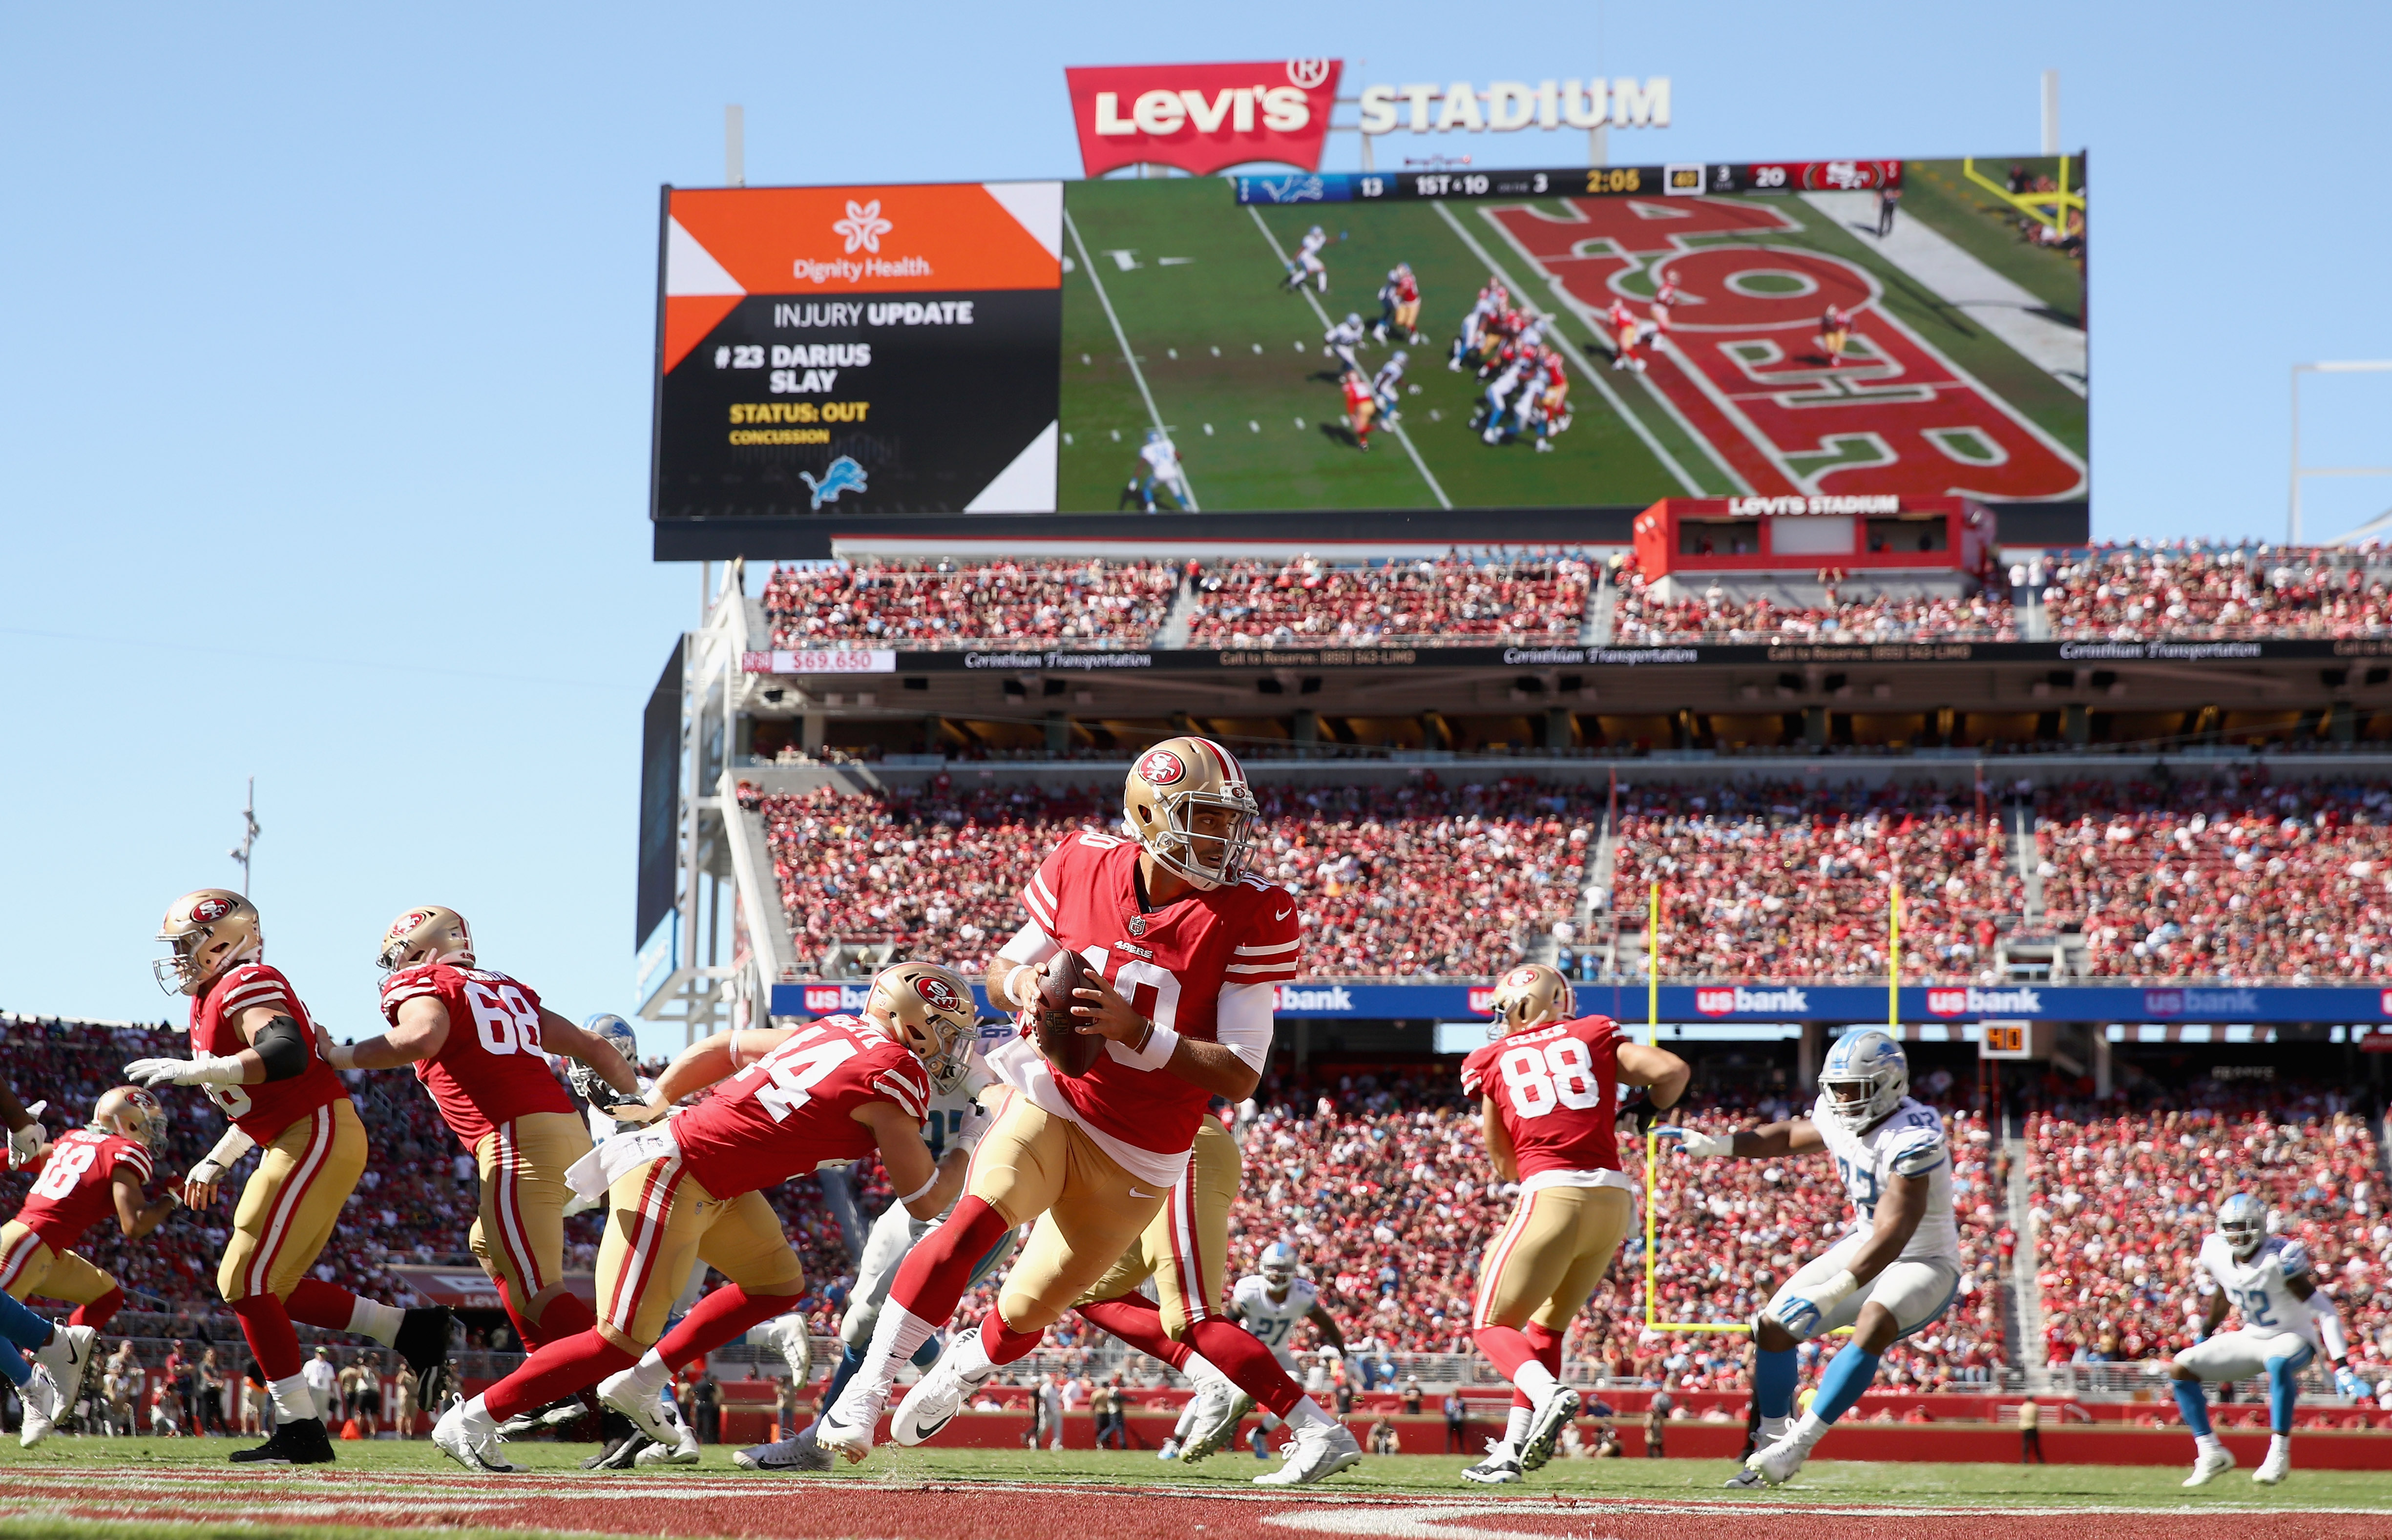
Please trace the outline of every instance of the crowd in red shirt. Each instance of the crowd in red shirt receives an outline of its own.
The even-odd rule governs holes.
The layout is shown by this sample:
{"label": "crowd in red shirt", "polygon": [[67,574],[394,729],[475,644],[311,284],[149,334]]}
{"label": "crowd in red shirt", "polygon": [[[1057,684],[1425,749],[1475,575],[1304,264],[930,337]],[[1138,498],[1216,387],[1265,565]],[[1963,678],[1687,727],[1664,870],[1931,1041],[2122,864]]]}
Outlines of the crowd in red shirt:
{"label": "crowd in red shirt", "polygon": [[800,648],[861,644],[930,650],[981,644],[993,639],[1092,646],[1145,646],[1168,615],[1180,586],[1180,571],[1168,563],[1086,560],[1068,562],[1007,560],[994,563],[839,563],[775,569],[760,598],[775,648]]}
{"label": "crowd in red shirt", "polygon": [[1288,564],[1240,560],[1207,568],[1195,581],[1198,607],[1190,630],[1190,646],[1262,647],[1346,642],[1460,641],[1574,642],[1580,633],[1594,568],[1583,556],[1505,553],[1476,561],[1455,553],[1434,560],[1404,561],[1367,566],[1337,565],[1308,556]]}

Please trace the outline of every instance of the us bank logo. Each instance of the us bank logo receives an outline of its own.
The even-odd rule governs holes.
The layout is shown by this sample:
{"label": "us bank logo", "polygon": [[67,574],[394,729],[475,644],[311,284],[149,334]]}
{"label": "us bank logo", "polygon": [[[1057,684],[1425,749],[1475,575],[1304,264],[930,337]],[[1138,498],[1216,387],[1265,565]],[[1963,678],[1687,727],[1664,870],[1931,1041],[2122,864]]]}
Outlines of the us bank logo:
{"label": "us bank logo", "polygon": [[863,1010],[868,1001],[869,984],[822,984],[805,986],[803,992],[803,1008],[808,1014],[831,1015]]}
{"label": "us bank logo", "polygon": [[1735,987],[1696,987],[1696,1006],[1698,1013],[1708,1016],[1769,1012],[1802,1013],[1808,1010],[1807,991],[1798,987],[1761,990]]}

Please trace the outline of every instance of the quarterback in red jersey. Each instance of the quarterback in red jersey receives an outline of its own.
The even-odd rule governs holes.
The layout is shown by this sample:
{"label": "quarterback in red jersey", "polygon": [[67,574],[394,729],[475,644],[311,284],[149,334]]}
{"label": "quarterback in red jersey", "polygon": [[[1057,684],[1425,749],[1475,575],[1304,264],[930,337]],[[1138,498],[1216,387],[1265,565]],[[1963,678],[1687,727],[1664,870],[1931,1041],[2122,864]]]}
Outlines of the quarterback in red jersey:
{"label": "quarterback in red jersey", "polygon": [[179,1204],[173,1193],[145,1202],[154,1151],[164,1142],[170,1120],[154,1094],[136,1087],[116,1087],[98,1097],[89,1126],[65,1134],[44,1149],[35,1164],[39,1173],[17,1216],[0,1226],[0,1288],[20,1301],[36,1294],[76,1303],[69,1324],[104,1329],[124,1301],[124,1291],[113,1277],[72,1249],[86,1230],[105,1218],[115,1218],[127,1239],[146,1237]]}
{"label": "quarterback in red jersey", "polygon": [[162,989],[189,995],[192,1059],[144,1058],[126,1067],[126,1080],[145,1089],[168,1084],[199,1086],[234,1125],[185,1179],[181,1199],[195,1209],[212,1206],[224,1171],[254,1146],[265,1151],[242,1190],[218,1274],[219,1290],[239,1320],[275,1403],[279,1427],[266,1444],[230,1456],[236,1463],[325,1463],[335,1457],[303,1369],[292,1321],[362,1335],[398,1351],[423,1381],[427,1402],[436,1393],[448,1346],[448,1313],[445,1308],[406,1310],[363,1298],[310,1274],[367,1162],[367,1135],[342,1081],[324,1059],[318,1034],[289,980],[263,962],[261,917],[245,898],[229,890],[202,889],[175,900],[158,937],[173,950],[152,966]]}
{"label": "quarterback in red jersey", "polygon": [[326,1058],[335,1069],[412,1067],[453,1133],[476,1160],[480,1180],[480,1209],[470,1233],[470,1249],[496,1285],[502,1306],[528,1352],[552,1337],[578,1333],[595,1323],[591,1310],[563,1281],[564,1211],[569,1198],[565,1171],[592,1148],[587,1127],[570,1096],[550,1069],[549,1054],[578,1059],[626,1100],[638,1096],[637,1073],[616,1048],[545,1007],[528,985],[477,964],[470,928],[462,915],[442,906],[420,906],[403,912],[384,932],[376,963],[389,974],[382,990],[382,1009],[393,1030],[362,1042],[329,1046]]}
{"label": "quarterback in red jersey", "polygon": [[[1634,1183],[1620,1170],[1616,1126],[1624,1111],[1644,1124],[1682,1096],[1690,1072],[1684,1062],[1665,1051],[1626,1041],[1607,1016],[1574,1017],[1574,996],[1566,977],[1546,964],[1514,967],[1497,985],[1490,1042],[1463,1060],[1462,1090],[1479,1098],[1489,1160],[1499,1180],[1521,1186],[1515,1211],[1490,1245],[1481,1265],[1473,1320],[1476,1345],[1516,1388],[1505,1438],[1490,1444],[1486,1459],[1463,1471],[1465,1480],[1483,1484],[1511,1482],[1544,1464],[1580,1400],[1557,1380],[1567,1326],[1599,1284],[1632,1219]],[[1617,1102],[1617,1086],[1625,1083],[1646,1093],[1625,1110]]]}
{"label": "quarterback in red jersey", "polygon": [[[987,984],[992,1005],[1023,1010],[1024,1035],[989,1054],[989,1068],[1011,1093],[973,1156],[964,1197],[946,1223],[906,1258],[880,1315],[863,1366],[812,1432],[824,1448],[861,1460],[900,1365],[950,1317],[973,1264],[1006,1230],[1034,1222],[1034,1229],[980,1332],[960,1335],[900,1408],[891,1430],[904,1443],[934,1433],[970,1391],[1036,1345],[1044,1329],[1082,1299],[1146,1231],[1183,1176],[1211,1095],[1241,1100],[1252,1094],[1270,1049],[1274,987],[1295,977],[1302,933],[1292,894],[1244,872],[1258,809],[1236,757],[1212,740],[1180,736],[1148,749],[1127,777],[1123,801],[1126,837],[1084,829],[1053,848],[1021,891],[1030,923],[1000,951]],[[1066,1075],[1047,1063],[1029,1032],[1042,976],[1072,967],[1073,952],[1094,972],[1074,990],[1081,1032],[1108,1040],[1085,1074]]]}
{"label": "quarterback in red jersey", "polygon": [[[968,984],[942,965],[907,962],[876,977],[863,1016],[830,1016],[805,1028],[727,1031],[684,1052],[657,1080],[648,1099],[610,1109],[618,1121],[651,1124],[612,1137],[573,1168],[572,1183],[586,1197],[607,1191],[612,1205],[595,1268],[600,1321],[586,1332],[551,1342],[486,1393],[451,1409],[435,1429],[435,1443],[470,1471],[515,1470],[499,1451],[498,1423],[599,1382],[600,1395],[658,1443],[675,1446],[680,1430],[666,1424],[657,1395],[672,1371],[798,1303],[803,1271],[763,1190],[829,1163],[853,1161],[877,1153],[908,1213],[934,1219],[962,1186],[963,1171],[940,1166],[920,1134],[936,1075],[969,1048],[976,1014]],[[657,1339],[695,1255],[728,1280]],[[671,1112],[675,1101],[720,1082],[720,1089],[696,1106]]]}

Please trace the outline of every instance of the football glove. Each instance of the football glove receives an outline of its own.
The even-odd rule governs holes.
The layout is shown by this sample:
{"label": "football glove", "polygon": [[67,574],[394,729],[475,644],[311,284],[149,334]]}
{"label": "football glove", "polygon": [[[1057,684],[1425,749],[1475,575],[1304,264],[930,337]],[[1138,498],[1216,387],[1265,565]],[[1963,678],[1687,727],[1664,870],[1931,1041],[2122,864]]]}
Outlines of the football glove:
{"label": "football glove", "polygon": [[32,1164],[46,1139],[46,1132],[39,1119],[48,1106],[46,1099],[27,1106],[24,1110],[31,1121],[21,1128],[12,1129],[8,1132],[7,1165],[12,1170],[22,1169]]}
{"label": "football glove", "polygon": [[985,1106],[975,1101],[965,1109],[959,1125],[948,1147],[971,1152],[994,1125],[994,1118]]}
{"label": "football glove", "polygon": [[576,1060],[569,1065],[567,1077],[572,1088],[592,1108],[603,1112],[610,1110],[627,1101],[638,1100],[637,1095],[628,1095],[615,1089],[591,1065]]}
{"label": "football glove", "polygon": [[1733,1135],[1712,1134],[1697,1130],[1675,1127],[1661,1127],[1655,1131],[1661,1138],[1676,1140],[1686,1154],[1692,1157],[1705,1158],[1727,1157],[1733,1154]]}
{"label": "football glove", "polygon": [[1823,1284],[1798,1293],[1789,1292],[1772,1303],[1767,1314],[1794,1337],[1803,1339],[1815,1335],[1823,1319],[1859,1288],[1859,1283],[1849,1270],[1843,1270]]}
{"label": "football glove", "polygon": [[2346,1363],[2336,1366],[2334,1376],[2334,1382],[2337,1392],[2356,1399],[2364,1399],[2372,1394],[2371,1389],[2357,1372]]}
{"label": "football glove", "polygon": [[238,1057],[202,1055],[192,1059],[149,1058],[134,1061],[125,1067],[126,1079],[132,1083],[148,1089],[165,1084],[192,1086],[240,1084],[242,1080],[242,1067]]}

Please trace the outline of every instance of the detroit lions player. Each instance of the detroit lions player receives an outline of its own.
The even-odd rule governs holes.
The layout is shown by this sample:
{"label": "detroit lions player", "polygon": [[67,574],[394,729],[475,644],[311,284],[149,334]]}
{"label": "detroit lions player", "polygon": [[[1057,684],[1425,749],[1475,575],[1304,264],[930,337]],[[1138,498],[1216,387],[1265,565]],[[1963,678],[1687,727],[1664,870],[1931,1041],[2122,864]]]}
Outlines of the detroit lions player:
{"label": "detroit lions player", "polygon": [[[1343,1352],[1343,1332],[1332,1315],[1321,1305],[1317,1284],[1298,1275],[1301,1256],[1293,1245],[1282,1239],[1263,1250],[1256,1274],[1242,1278],[1233,1288],[1224,1315],[1242,1325],[1272,1352],[1283,1370],[1301,1384],[1303,1379],[1291,1343],[1297,1326],[1308,1319],[1319,1328],[1329,1348]],[[1261,1441],[1280,1425],[1280,1419],[1266,1411],[1253,1436],[1256,1458],[1266,1457]],[[1230,1429],[1254,1405],[1252,1398],[1239,1391],[1227,1421]]]}
{"label": "detroit lions player", "polygon": [[[843,1356],[817,1404],[829,1407],[862,1365],[881,1309],[905,1255],[942,1222],[912,1219],[901,1204],[891,1204],[875,1222],[860,1259],[840,1328]],[[966,1162],[993,1120],[977,1097],[995,1081],[984,1063],[984,1053],[1017,1035],[1013,1021],[992,1016],[978,1023],[978,1042],[950,1072],[935,1078],[923,1130],[924,1140],[942,1165]],[[812,1362],[804,1316],[796,1313],[774,1318],[750,1333],[750,1339],[773,1346],[789,1363],[796,1385],[804,1386]],[[814,1443],[800,1438],[742,1450],[733,1458],[743,1469],[828,1469],[828,1459]],[[1018,1232],[1008,1232],[974,1268],[970,1282],[976,1285],[1004,1264],[1017,1249]],[[934,1334],[911,1359],[918,1369],[935,1364],[946,1342],[942,1334]]]}
{"label": "detroit lions player", "polygon": [[[2290,1470],[2290,1437],[2299,1374],[2322,1346],[2336,1367],[2336,1386],[2353,1394],[2365,1391],[2347,1365],[2345,1333],[2332,1300],[2317,1290],[2310,1256],[2301,1241],[2268,1234],[2266,1205],[2253,1194],[2234,1193],[2218,1205],[2216,1231],[2204,1239],[2196,1262],[2196,1279],[2205,1301],[2198,1343],[2175,1355],[2171,1365],[2175,1398],[2196,1443],[2196,1460],[2184,1487],[2202,1487],[2237,1463],[2212,1430],[2203,1383],[2242,1379],[2264,1372],[2269,1383],[2271,1438],[2268,1455],[2252,1478],[2258,1484],[2278,1484]],[[2242,1320],[2238,1330],[2221,1333],[2217,1329],[2230,1308]]]}
{"label": "detroit lions player", "polygon": [[[1788,1278],[1755,1321],[1755,1397],[1761,1419],[1760,1447],[1729,1485],[1747,1487],[1785,1482],[1797,1472],[1826,1430],[1862,1397],[1889,1347],[1940,1317],[1956,1293],[1960,1274],[1956,1225],[1952,1206],[1950,1149],[1940,1113],[1910,1098],[1906,1059],[1899,1043],[1880,1029],[1847,1033],[1832,1045],[1819,1077],[1819,1095],[1811,1114],[1728,1135],[1664,1128],[1693,1157],[1763,1158],[1825,1151],[1834,1157],[1856,1218],[1851,1232]],[[1800,1341],[1846,1326],[1853,1327],[1852,1339],[1828,1364],[1811,1408],[1797,1421],[1791,1417]]]}
{"label": "detroit lions player", "polygon": [[1128,496],[1138,498],[1145,513],[1157,512],[1155,496],[1158,488],[1172,495],[1180,511],[1186,511],[1190,500],[1175,444],[1160,427],[1149,430],[1138,457],[1147,468],[1142,477],[1133,479],[1128,485]]}
{"label": "detroit lions player", "polygon": [[1287,271],[1282,287],[1289,291],[1300,291],[1307,279],[1317,279],[1319,292],[1325,293],[1327,290],[1327,274],[1320,254],[1329,240],[1321,226],[1314,225],[1301,239],[1295,256],[1287,263]]}

